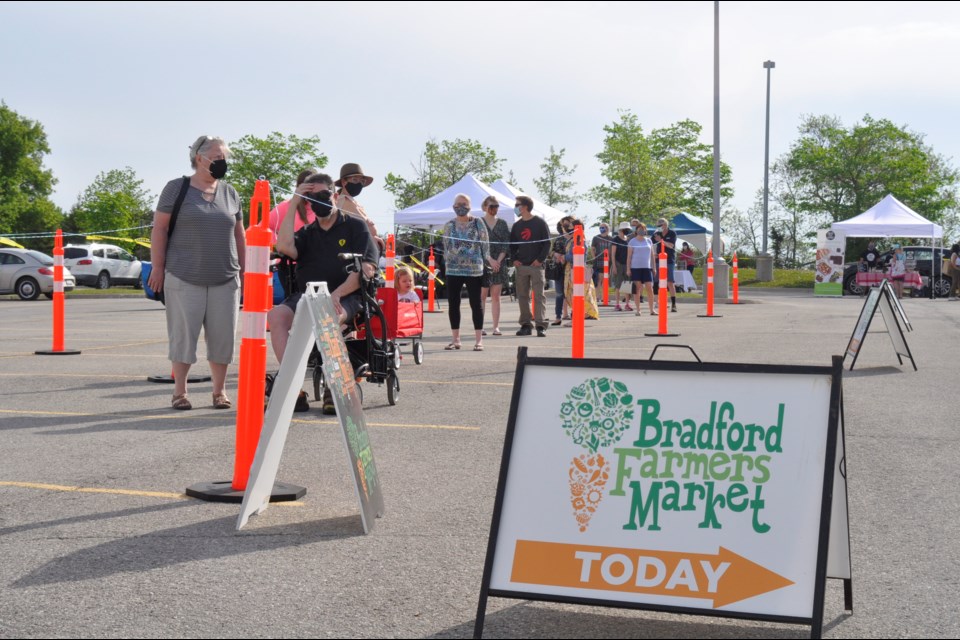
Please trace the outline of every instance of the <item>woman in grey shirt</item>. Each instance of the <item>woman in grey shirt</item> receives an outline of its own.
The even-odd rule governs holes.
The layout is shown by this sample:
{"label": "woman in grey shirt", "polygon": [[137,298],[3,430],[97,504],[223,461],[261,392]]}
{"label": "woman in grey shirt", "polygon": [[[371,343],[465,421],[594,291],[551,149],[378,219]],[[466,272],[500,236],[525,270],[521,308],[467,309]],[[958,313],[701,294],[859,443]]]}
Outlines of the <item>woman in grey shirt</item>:
{"label": "woman in grey shirt", "polygon": [[[223,138],[200,136],[190,148],[190,162],[195,171],[191,176],[169,181],[158,200],[151,240],[152,269],[148,283],[154,291],[164,292],[169,343],[168,356],[172,363],[175,382],[172,407],[179,410],[192,409],[185,385],[190,367],[197,359],[196,352],[201,325],[204,332],[213,387],[213,407],[219,409],[230,409],[231,402],[224,391],[227,368],[233,359],[240,290],[240,280],[245,260],[245,237],[239,196],[234,188],[221,180],[226,173],[229,150]],[[172,230],[169,234],[174,206],[186,180],[188,184]]]}

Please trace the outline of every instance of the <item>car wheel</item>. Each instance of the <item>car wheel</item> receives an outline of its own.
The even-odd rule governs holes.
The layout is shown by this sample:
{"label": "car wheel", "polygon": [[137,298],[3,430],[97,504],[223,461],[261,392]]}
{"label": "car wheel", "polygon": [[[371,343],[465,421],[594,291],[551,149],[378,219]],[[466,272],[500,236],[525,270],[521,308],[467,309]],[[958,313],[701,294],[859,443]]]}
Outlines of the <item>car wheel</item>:
{"label": "car wheel", "polygon": [[105,271],[99,273],[95,286],[98,289],[104,290],[110,288],[111,281],[109,273]]}
{"label": "car wheel", "polygon": [[856,274],[849,276],[844,283],[844,288],[852,295],[860,296],[864,295],[865,291],[863,286],[857,284],[856,279]]}
{"label": "car wheel", "polygon": [[940,276],[935,282],[934,291],[936,297],[946,297],[949,295],[951,287],[951,279]]}
{"label": "car wheel", "polygon": [[16,285],[16,293],[21,299],[29,301],[37,299],[40,294],[40,289],[37,281],[30,277],[24,277],[19,280]]}

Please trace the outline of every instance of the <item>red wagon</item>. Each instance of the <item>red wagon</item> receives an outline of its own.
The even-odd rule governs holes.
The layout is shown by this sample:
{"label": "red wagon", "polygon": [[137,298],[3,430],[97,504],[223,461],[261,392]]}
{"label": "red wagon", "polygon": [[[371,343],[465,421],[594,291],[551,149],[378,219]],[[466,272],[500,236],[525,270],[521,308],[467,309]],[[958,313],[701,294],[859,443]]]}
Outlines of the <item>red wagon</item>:
{"label": "red wagon", "polygon": [[[424,325],[423,314],[422,291],[416,289],[419,300],[417,303],[398,300],[398,295],[396,289],[383,287],[377,290],[376,299],[379,306],[385,317],[387,325],[387,338],[398,342],[398,348],[407,344],[398,340],[406,338],[412,340],[412,351],[415,363],[419,365],[423,360],[424,350],[422,342]],[[371,325],[374,335],[381,336],[380,320],[375,316],[371,320]],[[365,336],[362,328],[356,336],[361,339]]]}

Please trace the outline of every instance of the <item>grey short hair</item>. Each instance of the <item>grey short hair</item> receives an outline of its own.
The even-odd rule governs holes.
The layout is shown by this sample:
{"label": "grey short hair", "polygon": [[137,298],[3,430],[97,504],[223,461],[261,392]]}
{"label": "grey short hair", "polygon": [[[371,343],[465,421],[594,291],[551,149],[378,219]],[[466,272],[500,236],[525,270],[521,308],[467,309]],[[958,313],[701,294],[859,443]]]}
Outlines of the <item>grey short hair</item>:
{"label": "grey short hair", "polygon": [[468,205],[472,207],[472,202],[470,196],[466,194],[462,193],[457,193],[454,199],[454,203],[456,203],[457,199],[462,198],[466,200]]}
{"label": "grey short hair", "polygon": [[204,135],[199,137],[190,147],[190,163],[192,168],[196,168],[196,155],[204,153],[215,145],[223,145],[225,156],[229,157],[230,150],[226,142],[223,138],[214,136],[208,136]]}

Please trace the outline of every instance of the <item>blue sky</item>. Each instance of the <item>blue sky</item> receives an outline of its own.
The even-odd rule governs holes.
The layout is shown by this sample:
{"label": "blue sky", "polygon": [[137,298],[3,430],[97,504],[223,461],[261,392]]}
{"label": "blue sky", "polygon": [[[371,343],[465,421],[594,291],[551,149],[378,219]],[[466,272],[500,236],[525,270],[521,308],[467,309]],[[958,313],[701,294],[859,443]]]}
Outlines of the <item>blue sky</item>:
{"label": "blue sky", "polygon": [[[566,149],[567,162],[578,165],[576,185],[581,193],[602,182],[596,155],[602,148],[603,126],[616,120],[618,109],[631,109],[647,131],[690,117],[704,125],[703,141],[713,139],[713,2],[693,2],[381,3],[376,2],[166,3],[0,3],[0,101],[46,128],[52,152],[45,161],[59,180],[53,200],[67,210],[99,172],[131,165],[155,197],[169,179],[189,172],[187,146],[200,134],[217,134],[229,140],[276,131],[301,136],[319,135],[332,174],[345,162],[359,162],[376,181],[360,198],[383,229],[392,226],[393,200],[382,188],[387,171],[409,177],[427,139],[471,138],[496,150],[528,191],[551,145]],[[960,93],[953,66],[960,57],[960,3],[914,2],[725,2],[721,2],[721,154],[733,170],[734,206],[745,210],[762,184],[766,77],[763,60],[775,60],[772,81],[771,160],[787,151],[803,114],[834,114],[850,125],[868,113],[925,134],[927,143],[956,166],[960,151],[957,127]],[[585,200],[577,212],[596,220],[600,209]]]}

